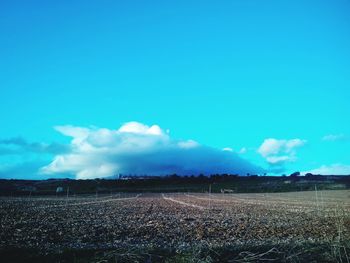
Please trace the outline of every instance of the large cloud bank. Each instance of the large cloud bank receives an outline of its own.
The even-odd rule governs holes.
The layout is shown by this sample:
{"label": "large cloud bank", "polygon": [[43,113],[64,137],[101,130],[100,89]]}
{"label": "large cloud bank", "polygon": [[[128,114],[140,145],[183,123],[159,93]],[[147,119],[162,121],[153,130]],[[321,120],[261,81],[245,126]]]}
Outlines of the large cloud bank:
{"label": "large cloud bank", "polygon": [[193,140],[176,140],[171,138],[168,132],[164,132],[158,125],[149,126],[136,122],[130,122],[123,125],[118,130],[112,130],[104,128],[92,128],[69,126],[60,126],[54,127],[57,131],[66,136],[72,137],[70,147],[70,151],[56,155],[51,163],[46,166],[41,168],[41,173],[50,175],[53,174],[75,174],[77,179],[100,178],[119,174],[148,175],[163,175],[176,173],[182,175],[222,173],[233,173],[242,174],[263,172],[264,171],[260,168],[239,157],[237,153],[217,149],[201,145]]}

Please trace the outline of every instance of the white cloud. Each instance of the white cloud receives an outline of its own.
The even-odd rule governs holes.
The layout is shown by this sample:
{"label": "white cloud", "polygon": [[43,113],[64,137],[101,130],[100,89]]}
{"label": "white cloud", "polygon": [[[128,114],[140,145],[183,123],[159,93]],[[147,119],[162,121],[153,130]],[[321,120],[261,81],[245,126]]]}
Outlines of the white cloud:
{"label": "white cloud", "polygon": [[158,125],[154,125],[150,127],[148,127],[148,126],[138,122],[128,122],[121,126],[118,131],[121,132],[134,133],[139,134],[143,134],[162,135],[163,133],[163,132]]}
{"label": "white cloud", "polygon": [[347,137],[343,134],[328,134],[330,135],[326,135],[321,139],[324,141],[334,141],[345,140]]}
{"label": "white cloud", "polygon": [[224,151],[233,152],[233,149],[229,147],[226,147],[222,149]]}
{"label": "white cloud", "polygon": [[266,157],[267,162],[271,164],[278,164],[290,161],[293,161],[295,157],[288,156],[284,155],[285,156],[272,156]]}
{"label": "white cloud", "polygon": [[244,148],[241,148],[239,152],[240,154],[244,154],[248,151],[246,147],[242,147]]}
{"label": "white cloud", "polygon": [[187,149],[192,148],[198,147],[199,145],[196,141],[190,140],[186,140],[188,141],[182,141],[178,142],[178,146],[181,148]]}
{"label": "white cloud", "polygon": [[84,140],[89,134],[89,130],[88,128],[76,127],[69,125],[65,125],[67,126],[55,126],[54,128],[58,131],[64,135],[71,137],[73,137],[75,141],[73,142],[76,144]]}
{"label": "white cloud", "polygon": [[42,174],[73,174],[82,179],[104,177],[111,176],[115,174],[141,174],[160,175],[176,173],[181,174],[197,174],[201,173],[205,174],[216,173],[235,173],[242,174],[263,172],[260,168],[255,166],[239,157],[236,153],[225,151],[204,146],[192,140],[176,140],[171,138],[168,131],[164,132],[158,125],[148,126],[144,124],[136,122],[130,122],[123,125],[118,130],[113,130],[102,128],[90,128],[70,126],[58,126],[54,129],[65,135],[73,138],[70,145],[70,151],[66,153],[56,155],[51,163],[41,169]]}
{"label": "white cloud", "polygon": [[317,174],[326,175],[350,175],[350,165],[338,164],[334,164],[330,165],[323,165],[320,167],[316,169],[311,170],[302,172],[302,174],[311,173],[317,175]]}
{"label": "white cloud", "polygon": [[296,159],[296,149],[302,146],[306,143],[306,140],[296,139],[286,140],[282,140],[271,138],[269,138],[264,140],[264,141],[259,148],[258,151],[266,160],[269,164],[274,165],[278,165],[282,164],[286,162],[295,161]]}

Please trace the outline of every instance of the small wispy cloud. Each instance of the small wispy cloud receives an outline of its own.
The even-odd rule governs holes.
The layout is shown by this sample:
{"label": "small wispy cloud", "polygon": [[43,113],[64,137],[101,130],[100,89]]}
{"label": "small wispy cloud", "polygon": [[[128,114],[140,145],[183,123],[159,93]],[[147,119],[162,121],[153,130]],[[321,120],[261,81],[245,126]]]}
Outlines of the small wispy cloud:
{"label": "small wispy cloud", "polygon": [[229,147],[226,147],[222,149],[224,151],[233,152],[233,149]]}
{"label": "small wispy cloud", "polygon": [[226,147],[222,149],[223,151],[234,152],[238,153],[239,154],[244,154],[248,151],[246,147],[242,147],[239,151],[236,151],[232,148],[230,147]]}
{"label": "small wispy cloud", "polygon": [[267,156],[266,159],[269,164],[276,165],[287,162],[296,160],[294,156],[282,155],[284,156]]}
{"label": "small wispy cloud", "polygon": [[326,135],[323,137],[322,138],[323,141],[339,141],[346,140],[348,137],[346,135],[342,134],[328,134],[330,135]]}
{"label": "small wispy cloud", "polygon": [[124,124],[118,130],[114,130],[103,128],[93,128],[69,126],[60,126],[54,127],[57,131],[66,136],[73,137],[69,146],[71,150],[66,153],[56,155],[51,163],[41,168],[41,173],[49,175],[64,173],[73,174],[79,179],[96,178],[110,176],[117,174],[162,175],[175,173],[185,175],[195,174],[230,173],[244,174],[249,173],[262,173],[262,169],[243,159],[236,153],[227,148],[223,150],[205,146],[193,140],[178,140],[171,138],[168,131],[164,132],[158,125],[149,126],[138,122],[130,122]]}
{"label": "small wispy cloud", "polygon": [[243,154],[247,153],[248,149],[246,147],[242,147],[239,152],[241,154]]}

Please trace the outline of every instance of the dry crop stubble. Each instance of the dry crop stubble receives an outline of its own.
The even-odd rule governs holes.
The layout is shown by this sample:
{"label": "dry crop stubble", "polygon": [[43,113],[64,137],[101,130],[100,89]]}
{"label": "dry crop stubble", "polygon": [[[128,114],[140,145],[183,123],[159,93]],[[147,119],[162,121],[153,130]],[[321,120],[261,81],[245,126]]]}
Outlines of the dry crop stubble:
{"label": "dry crop stubble", "polygon": [[[125,194],[121,196],[100,195],[97,199],[93,197],[71,197],[68,201],[64,198],[49,197],[41,198],[34,197],[26,198],[1,198],[0,208],[1,221],[0,244],[1,248],[11,247],[36,248],[45,251],[60,249],[104,248],[113,249],[124,247],[170,247],[182,252],[195,246],[217,247],[234,246],[245,244],[252,245],[301,243],[305,242],[328,243],[334,257],[343,259],[348,257],[350,234],[350,212],[349,191],[317,191],[324,200],[317,204],[314,192],[285,193],[275,194],[200,194],[196,193],[158,194]],[[241,260],[259,255],[268,256],[262,253],[246,254],[236,260]],[[271,250],[268,254],[276,254],[277,250]]]}

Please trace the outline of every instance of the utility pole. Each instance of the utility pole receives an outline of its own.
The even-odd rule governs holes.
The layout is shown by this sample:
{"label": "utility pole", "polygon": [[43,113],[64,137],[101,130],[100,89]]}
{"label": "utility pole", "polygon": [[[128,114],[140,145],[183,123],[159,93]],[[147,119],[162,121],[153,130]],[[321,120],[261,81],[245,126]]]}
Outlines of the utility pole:
{"label": "utility pole", "polygon": [[318,196],[317,187],[315,183],[315,193],[316,197],[317,211],[319,215],[319,207]]}
{"label": "utility pole", "polygon": [[67,187],[66,200],[66,204],[67,206],[69,195],[69,186]]}
{"label": "utility pole", "polygon": [[209,186],[209,211],[211,208],[211,183]]}

